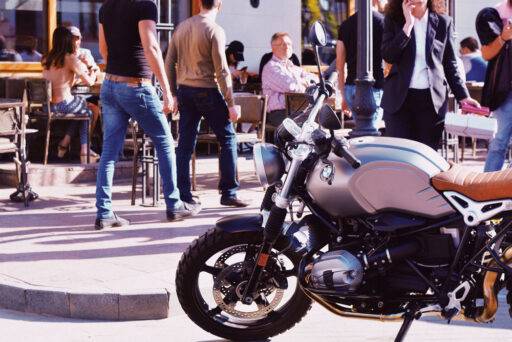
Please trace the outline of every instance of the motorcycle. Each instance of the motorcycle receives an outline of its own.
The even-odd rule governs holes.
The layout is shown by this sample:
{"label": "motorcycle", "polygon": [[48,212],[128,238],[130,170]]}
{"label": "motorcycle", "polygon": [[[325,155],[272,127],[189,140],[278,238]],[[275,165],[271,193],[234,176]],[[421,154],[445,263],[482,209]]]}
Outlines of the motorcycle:
{"label": "motorcycle", "polygon": [[[255,168],[261,183],[267,187],[259,214],[225,217],[190,245],[180,260],[176,277],[177,296],[183,309],[194,322],[208,332],[227,339],[248,341],[266,339],[289,330],[306,315],[314,301],[336,315],[361,319],[399,320],[403,322],[395,340],[402,341],[413,321],[424,315],[436,315],[448,321],[461,319],[484,323],[494,319],[498,306],[498,291],[508,288],[507,303],[512,306],[512,249],[508,236],[512,223],[512,174],[509,170],[487,174],[479,174],[446,162],[437,152],[423,144],[403,139],[374,136],[346,139],[335,134],[341,125],[334,112],[323,101],[332,94],[336,73],[328,71],[311,93],[313,99],[309,110],[293,119],[287,118],[277,130],[275,145],[266,143],[253,146]],[[321,23],[315,23],[310,37],[317,47],[325,44],[325,32]]]}

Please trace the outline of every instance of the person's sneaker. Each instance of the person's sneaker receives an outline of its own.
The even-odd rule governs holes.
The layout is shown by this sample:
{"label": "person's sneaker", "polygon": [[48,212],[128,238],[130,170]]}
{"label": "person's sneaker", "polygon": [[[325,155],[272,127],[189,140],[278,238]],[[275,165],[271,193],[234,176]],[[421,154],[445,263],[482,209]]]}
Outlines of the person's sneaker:
{"label": "person's sneaker", "polygon": [[201,205],[197,203],[183,202],[182,201],[182,205],[180,208],[172,210],[167,210],[166,213],[168,222],[169,221],[175,221],[184,219],[184,218],[197,215],[201,210]]}
{"label": "person's sneaker", "polygon": [[198,196],[191,196],[193,197],[189,200],[186,200],[182,199],[182,202],[185,202],[192,205],[199,205],[200,207],[201,203]]}
{"label": "person's sneaker", "polygon": [[249,203],[240,199],[235,196],[231,197],[221,197],[220,204],[225,206],[238,207],[246,207],[250,204]]}
{"label": "person's sneaker", "polygon": [[130,223],[130,221],[121,217],[114,213],[113,216],[114,217],[102,219],[97,218],[95,222],[95,229],[97,230],[101,230],[105,228],[128,226]]}

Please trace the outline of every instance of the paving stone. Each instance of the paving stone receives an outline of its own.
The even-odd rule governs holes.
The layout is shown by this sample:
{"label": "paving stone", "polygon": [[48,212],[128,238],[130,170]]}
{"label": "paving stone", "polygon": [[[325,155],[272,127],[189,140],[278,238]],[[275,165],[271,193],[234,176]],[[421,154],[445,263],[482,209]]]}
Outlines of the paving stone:
{"label": "paving stone", "polygon": [[103,320],[119,320],[119,295],[117,294],[95,293],[93,294],[69,293],[70,309],[70,317]]}
{"label": "paving stone", "polygon": [[25,289],[18,287],[8,285],[0,284],[0,307],[7,309],[21,311],[25,311],[27,306],[26,296]]}
{"label": "paving stone", "polygon": [[139,293],[135,294],[121,294],[119,297],[119,320],[132,320],[155,319],[160,319],[167,318],[169,313],[169,293],[164,289],[161,290],[149,291],[143,294]]}
{"label": "paving stone", "polygon": [[53,315],[63,317],[70,317],[70,312],[69,297],[67,292],[35,289],[27,289],[26,294],[27,306],[26,311],[36,313]]}

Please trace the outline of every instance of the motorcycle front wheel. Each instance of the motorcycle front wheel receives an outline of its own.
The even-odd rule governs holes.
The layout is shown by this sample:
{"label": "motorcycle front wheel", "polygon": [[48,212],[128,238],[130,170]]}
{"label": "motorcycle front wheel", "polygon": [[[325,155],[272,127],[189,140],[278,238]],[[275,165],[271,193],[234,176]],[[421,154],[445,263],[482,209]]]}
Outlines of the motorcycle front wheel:
{"label": "motorcycle front wheel", "polygon": [[263,232],[249,232],[227,233],[213,227],[206,233],[191,244],[180,260],[176,276],[176,288],[179,301],[186,314],[201,328],[217,336],[231,340],[246,341],[266,339],[284,332],[292,327],[304,317],[311,307],[311,301],[300,288],[297,277],[297,269],[301,256],[290,250],[280,252],[273,250],[253,298],[254,302],[250,305],[246,305],[241,302],[244,286],[248,280],[262,241]]}

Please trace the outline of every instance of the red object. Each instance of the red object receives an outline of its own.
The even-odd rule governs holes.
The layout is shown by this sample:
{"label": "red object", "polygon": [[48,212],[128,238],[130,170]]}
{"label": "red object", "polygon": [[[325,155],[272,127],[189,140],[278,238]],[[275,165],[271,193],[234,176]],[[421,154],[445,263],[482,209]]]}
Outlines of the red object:
{"label": "red object", "polygon": [[485,116],[489,116],[490,114],[490,109],[487,107],[476,107],[465,103],[461,105],[461,109],[464,113],[468,113]]}
{"label": "red object", "polygon": [[261,253],[258,260],[257,265],[263,267],[265,267],[268,261],[269,255],[270,254],[267,254]]}

